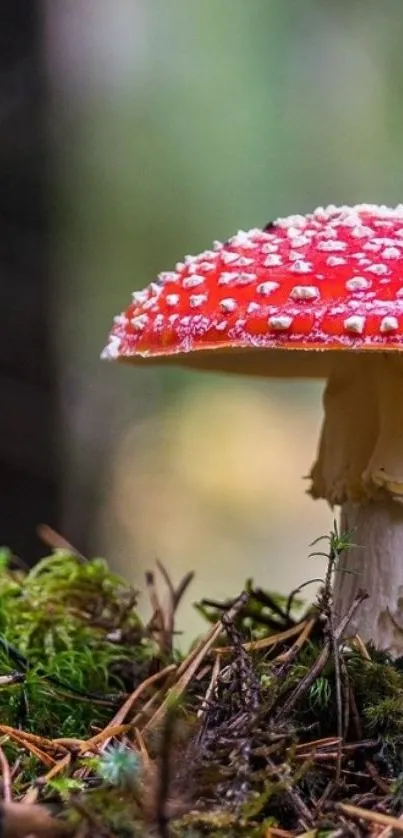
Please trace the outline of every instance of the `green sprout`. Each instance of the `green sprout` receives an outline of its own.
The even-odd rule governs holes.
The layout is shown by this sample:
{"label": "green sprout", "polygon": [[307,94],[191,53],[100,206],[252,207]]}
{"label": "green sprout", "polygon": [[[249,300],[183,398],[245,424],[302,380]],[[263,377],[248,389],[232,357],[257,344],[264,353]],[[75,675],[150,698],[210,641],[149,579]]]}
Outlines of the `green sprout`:
{"label": "green sprout", "polygon": [[347,530],[339,533],[337,521],[333,520],[333,529],[330,533],[321,536],[311,542],[310,546],[314,546],[323,541],[327,541],[329,545],[329,548],[327,552],[323,552],[317,551],[309,553],[309,557],[313,557],[318,556],[323,557],[336,563],[339,559],[342,553],[351,548],[358,546],[352,542],[353,530]]}
{"label": "green sprout", "polygon": [[117,745],[109,747],[97,762],[97,772],[100,777],[108,783],[112,785],[127,788],[131,788],[137,785],[141,776],[142,763],[139,754],[131,748],[119,742]]}

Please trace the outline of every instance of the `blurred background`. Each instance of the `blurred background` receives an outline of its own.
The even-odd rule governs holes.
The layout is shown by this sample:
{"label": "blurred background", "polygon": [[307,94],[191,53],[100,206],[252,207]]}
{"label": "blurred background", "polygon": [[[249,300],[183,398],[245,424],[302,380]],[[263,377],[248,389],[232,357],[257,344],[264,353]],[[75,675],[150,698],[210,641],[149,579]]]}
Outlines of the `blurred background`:
{"label": "blurred background", "polygon": [[141,586],[145,569],[161,558],[176,580],[192,568],[197,575],[181,614],[181,626],[194,631],[200,626],[191,602],[205,594],[223,598],[237,593],[248,575],[260,584],[281,592],[323,571],[319,559],[307,558],[309,541],[329,530],[333,515],[324,503],[309,499],[304,480],[314,457],[320,427],[322,383],[252,380],[168,369],[118,367],[98,360],[114,315],[127,305],[132,291],[149,283],[161,269],[169,270],[186,253],[196,253],[242,229],[262,225],[276,216],[309,211],[319,204],[369,202],[394,204],[403,200],[403,12],[401,0],[303,0],[46,0],[3,0],[0,15],[0,267],[1,275],[0,338],[0,539],[31,562],[44,552],[34,528],[45,520],[87,555],[102,554],[128,578]]}

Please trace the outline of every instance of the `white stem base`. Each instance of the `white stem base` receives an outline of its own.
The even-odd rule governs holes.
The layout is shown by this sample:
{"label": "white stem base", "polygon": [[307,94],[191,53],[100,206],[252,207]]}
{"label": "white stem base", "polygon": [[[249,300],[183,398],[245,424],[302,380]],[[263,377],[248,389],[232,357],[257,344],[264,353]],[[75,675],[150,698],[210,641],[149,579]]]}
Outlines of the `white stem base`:
{"label": "white stem base", "polygon": [[[353,547],[340,558],[340,570],[336,572],[334,590],[334,606],[337,616],[343,616],[351,605],[358,590],[363,589],[369,594],[369,598],[362,603],[349,625],[347,631],[349,636],[358,633],[366,643],[371,640],[377,648],[389,650],[392,654],[398,656],[403,654],[403,504],[388,498],[380,500],[370,500],[355,504],[351,501],[347,501],[342,505],[340,531],[353,530],[351,541],[359,546]],[[343,572],[343,568],[354,573]]]}

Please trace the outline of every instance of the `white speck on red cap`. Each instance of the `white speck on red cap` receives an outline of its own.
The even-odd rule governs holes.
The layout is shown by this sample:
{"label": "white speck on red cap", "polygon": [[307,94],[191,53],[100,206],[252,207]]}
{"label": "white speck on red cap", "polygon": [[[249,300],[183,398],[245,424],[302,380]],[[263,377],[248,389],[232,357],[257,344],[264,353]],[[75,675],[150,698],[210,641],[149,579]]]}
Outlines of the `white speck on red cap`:
{"label": "white speck on red cap", "polygon": [[201,307],[203,303],[207,302],[207,294],[201,294],[199,295],[191,295],[189,298],[189,303],[192,308]]}
{"label": "white speck on red cap", "polygon": [[273,282],[267,281],[257,285],[256,289],[257,293],[264,296],[268,296],[274,292],[279,286],[279,282]]}
{"label": "white speck on red cap", "polygon": [[[307,217],[303,215],[296,215],[298,214],[286,217],[277,219],[276,224],[278,227],[282,227],[286,229],[291,227],[296,228],[299,233],[301,229],[306,227],[307,221]],[[320,210],[316,210],[315,213],[316,213]]]}
{"label": "white speck on red cap", "polygon": [[388,246],[383,250],[382,254],[381,254],[383,258],[388,259],[394,259],[401,258],[402,254],[398,247],[392,246]]}
{"label": "white speck on red cap", "polygon": [[380,276],[385,275],[389,272],[387,266],[383,264],[369,264],[367,270],[370,272],[376,274]]}
{"label": "white speck on red cap", "polygon": [[269,324],[271,328],[280,331],[288,329],[291,325],[294,319],[290,316],[284,315],[273,315],[269,317]]}
{"label": "white speck on red cap", "polygon": [[149,318],[148,314],[144,313],[133,317],[132,316],[131,323],[134,329],[140,331],[144,330],[148,322]]}
{"label": "white speck on red cap", "polygon": [[231,244],[236,247],[242,247],[247,249],[251,249],[255,247],[255,243],[253,239],[253,233],[256,231],[252,230],[249,233],[244,231],[240,230],[235,236],[230,239]]}
{"label": "white speck on red cap", "polygon": [[192,274],[184,279],[182,284],[184,288],[193,288],[202,285],[205,281],[204,277],[197,274]]}
{"label": "white speck on red cap", "polygon": [[237,267],[246,267],[251,265],[254,264],[254,259],[242,256],[240,257],[239,257],[236,263]]}
{"label": "white speck on red cap", "polygon": [[386,333],[396,331],[399,327],[399,322],[397,318],[393,316],[386,316],[381,320],[380,329],[380,333]]}
{"label": "white speck on red cap", "polygon": [[363,334],[365,323],[365,317],[357,315],[352,315],[344,320],[344,326],[347,331],[359,334]]}
{"label": "white speck on red cap", "polygon": [[352,291],[362,291],[367,289],[371,287],[371,280],[361,276],[356,276],[346,281],[346,286],[347,290]]}
{"label": "white speck on red cap", "polygon": [[382,245],[378,239],[378,241],[374,240],[373,240],[366,242],[363,246],[363,250],[373,252],[377,252],[381,250]]}
{"label": "white speck on red cap", "polygon": [[135,291],[128,309],[114,320],[109,343],[103,354],[104,358],[135,360],[146,357],[177,355],[180,362],[190,352],[215,351],[224,357],[222,350],[292,349],[337,350],[403,350],[403,205],[393,209],[363,203],[354,207],[335,207],[319,208],[312,213],[279,219],[262,230],[240,231],[225,243],[216,242],[213,248],[176,264],[176,270],[160,273],[157,281],[142,291]]}
{"label": "white speck on red cap", "polygon": [[101,360],[117,360],[119,356],[120,352],[120,347],[121,341],[117,336],[111,335],[108,342],[107,346],[103,350],[101,354]]}
{"label": "white speck on red cap", "polygon": [[238,285],[246,285],[255,282],[256,278],[256,274],[248,272],[242,272],[234,275],[234,282]]}
{"label": "white speck on red cap", "polygon": [[140,291],[136,291],[132,293],[132,301],[135,305],[138,304],[140,305],[147,301],[149,297],[149,292],[147,288],[146,290]]}
{"label": "white speck on red cap", "polygon": [[334,267],[346,264],[346,259],[342,257],[333,256],[329,256],[326,260],[326,265],[330,267]]}
{"label": "white speck on red cap", "polygon": [[[169,271],[171,272],[162,272],[158,274],[158,282],[163,285],[168,283],[169,282],[176,282],[180,279],[179,278],[178,274],[175,272]],[[134,292],[137,293],[143,293],[141,292]]]}
{"label": "white speck on red cap", "polygon": [[357,225],[352,230],[352,231],[351,235],[356,238],[360,238],[369,237],[373,234],[371,228],[363,226]]}
{"label": "white speck on red cap", "polygon": [[292,228],[289,228],[288,233],[289,237],[291,240],[291,245],[294,249],[294,247],[302,247],[309,244],[310,240],[309,236],[299,235],[299,231],[292,231],[293,235],[291,233]]}
{"label": "white speck on red cap", "polygon": [[231,298],[225,298],[221,300],[219,304],[221,309],[226,312],[231,312],[237,309],[237,303],[235,299]]}
{"label": "white speck on red cap", "polygon": [[303,286],[294,286],[290,293],[290,297],[295,300],[312,300],[319,297],[320,295],[319,289],[317,287],[309,285]]}
{"label": "white speck on red cap", "polygon": [[225,271],[219,275],[217,282],[218,285],[227,285],[233,282],[237,274],[233,272]]}
{"label": "white speck on red cap", "polygon": [[235,262],[239,259],[239,255],[237,252],[229,251],[224,251],[224,249],[220,255],[222,260],[225,264],[230,264]]}
{"label": "white speck on red cap", "polygon": [[294,273],[301,274],[306,274],[312,272],[312,263],[299,259],[293,263],[290,267],[290,271]]}
{"label": "white speck on red cap", "polygon": [[271,254],[275,253],[275,255],[278,251],[279,245],[272,242],[273,243],[266,243],[262,245],[261,249],[262,253],[266,253]]}
{"label": "white speck on red cap", "polygon": [[344,241],[340,241],[331,239],[325,239],[318,242],[317,249],[319,250],[329,252],[333,252],[342,251],[346,250],[346,244]]}
{"label": "white speck on red cap", "polygon": [[[272,253],[268,255],[264,261],[264,266],[267,267],[273,267],[282,265],[282,259],[280,255],[275,253]],[[299,259],[299,254],[298,257]]]}
{"label": "white speck on red cap", "polygon": [[167,305],[171,307],[177,305],[181,297],[177,294],[168,294],[166,297],[166,301]]}

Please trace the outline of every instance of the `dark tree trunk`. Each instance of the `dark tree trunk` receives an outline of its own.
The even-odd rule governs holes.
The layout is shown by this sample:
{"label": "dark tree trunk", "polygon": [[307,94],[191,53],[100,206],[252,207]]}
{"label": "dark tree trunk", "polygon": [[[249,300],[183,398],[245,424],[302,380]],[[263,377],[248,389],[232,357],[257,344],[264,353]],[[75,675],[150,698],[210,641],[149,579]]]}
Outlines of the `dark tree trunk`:
{"label": "dark tree trunk", "polygon": [[59,513],[57,448],[58,416],[55,367],[53,358],[51,333],[52,301],[49,252],[51,236],[51,195],[49,189],[49,149],[47,136],[46,79],[42,38],[42,5],[36,0],[2,0],[0,14],[0,543],[5,544],[30,562],[39,556],[42,548],[34,530],[42,520],[57,528]]}

